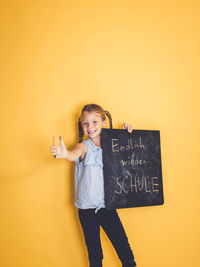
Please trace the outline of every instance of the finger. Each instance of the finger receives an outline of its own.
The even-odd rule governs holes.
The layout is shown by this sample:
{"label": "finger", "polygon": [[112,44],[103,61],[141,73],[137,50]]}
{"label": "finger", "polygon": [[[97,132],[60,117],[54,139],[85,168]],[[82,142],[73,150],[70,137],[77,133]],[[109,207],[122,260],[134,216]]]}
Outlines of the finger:
{"label": "finger", "polygon": [[123,123],[122,127],[123,129],[127,129],[127,123]]}
{"label": "finger", "polygon": [[49,150],[53,153],[57,153],[57,150]]}
{"label": "finger", "polygon": [[60,145],[64,145],[64,142],[61,135],[60,137],[59,135]]}
{"label": "finger", "polygon": [[52,153],[52,155],[55,159],[57,155],[56,153]]}
{"label": "finger", "polygon": [[131,133],[133,129],[133,128],[130,124],[128,127],[128,132]]}
{"label": "finger", "polygon": [[57,139],[56,135],[53,135],[53,146],[57,146]]}
{"label": "finger", "polygon": [[50,149],[52,151],[57,151],[58,150],[58,146],[51,146]]}

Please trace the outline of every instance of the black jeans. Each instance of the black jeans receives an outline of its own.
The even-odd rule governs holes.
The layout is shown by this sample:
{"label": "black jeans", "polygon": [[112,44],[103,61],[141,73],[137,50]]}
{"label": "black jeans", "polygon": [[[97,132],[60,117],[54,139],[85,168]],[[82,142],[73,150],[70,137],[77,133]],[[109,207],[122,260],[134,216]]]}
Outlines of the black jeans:
{"label": "black jeans", "polygon": [[96,213],[95,214],[95,209],[79,209],[78,211],[79,217],[82,227],[88,252],[90,267],[102,267],[102,263],[103,255],[100,238],[100,225],[105,232],[112,243],[116,251],[121,262],[123,267],[132,267],[137,265],[134,260],[134,256],[130,247],[127,237],[120,219],[116,210],[107,210],[103,208]]}

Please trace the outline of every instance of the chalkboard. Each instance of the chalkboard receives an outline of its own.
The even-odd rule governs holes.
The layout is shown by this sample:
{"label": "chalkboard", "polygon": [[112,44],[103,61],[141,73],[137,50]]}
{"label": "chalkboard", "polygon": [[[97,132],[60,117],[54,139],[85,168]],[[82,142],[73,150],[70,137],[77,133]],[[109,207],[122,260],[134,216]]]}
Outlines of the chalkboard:
{"label": "chalkboard", "polygon": [[106,209],[114,209],[147,206],[162,205],[164,202],[162,176],[161,160],[160,137],[160,131],[140,130],[134,130],[130,134],[127,130],[117,129],[103,129],[102,132],[103,166],[104,177],[105,203]]}

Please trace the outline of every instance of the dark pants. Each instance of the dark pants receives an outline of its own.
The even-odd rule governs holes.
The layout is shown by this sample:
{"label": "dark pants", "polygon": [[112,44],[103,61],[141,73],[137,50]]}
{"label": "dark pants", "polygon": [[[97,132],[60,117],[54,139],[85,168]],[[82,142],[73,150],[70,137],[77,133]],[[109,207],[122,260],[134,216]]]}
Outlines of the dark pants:
{"label": "dark pants", "polygon": [[95,209],[79,209],[78,211],[79,217],[82,227],[84,233],[85,241],[87,246],[90,265],[90,267],[102,267],[102,262],[103,256],[100,238],[100,225],[105,232],[112,243],[116,251],[121,262],[123,267],[132,267],[136,265],[132,251],[128,242],[128,239],[125,232],[122,224],[116,210],[107,210],[103,208],[96,213],[95,214]]}

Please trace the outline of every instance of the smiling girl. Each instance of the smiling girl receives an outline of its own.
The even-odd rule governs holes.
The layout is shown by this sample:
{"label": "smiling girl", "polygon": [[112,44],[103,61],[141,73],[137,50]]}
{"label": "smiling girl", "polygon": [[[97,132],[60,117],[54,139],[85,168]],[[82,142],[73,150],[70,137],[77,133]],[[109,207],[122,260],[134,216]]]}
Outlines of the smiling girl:
{"label": "smiling girl", "polygon": [[[130,246],[123,226],[116,210],[108,210],[105,208],[104,191],[103,166],[102,159],[101,136],[102,129],[106,126],[106,114],[108,117],[112,125],[112,121],[109,112],[103,110],[99,105],[94,104],[90,104],[83,107],[79,121],[79,143],[71,150],[67,150],[62,138],[60,135],[60,146],[51,146],[50,149],[54,157],[58,159],[63,158],[76,163],[75,170],[75,205],[78,209],[78,214],[83,231],[88,252],[90,267],[102,267],[102,263],[103,255],[100,238],[100,226],[102,227],[113,245],[121,262],[123,267],[131,267],[136,266],[133,253]],[[122,128],[132,132],[133,129],[131,125],[124,123]],[[82,141],[83,135],[87,136],[87,140]]]}

